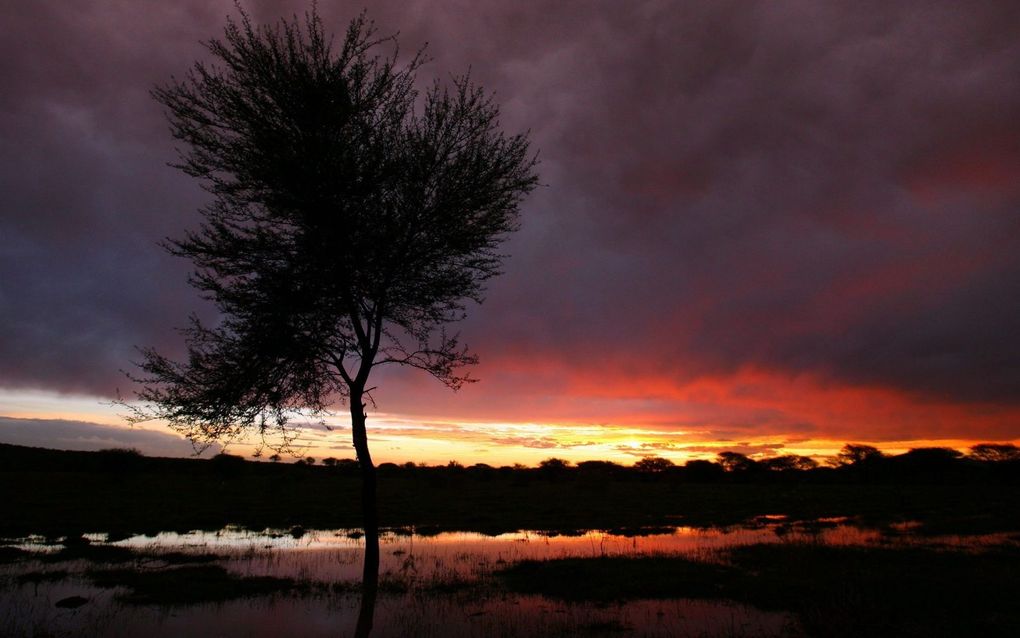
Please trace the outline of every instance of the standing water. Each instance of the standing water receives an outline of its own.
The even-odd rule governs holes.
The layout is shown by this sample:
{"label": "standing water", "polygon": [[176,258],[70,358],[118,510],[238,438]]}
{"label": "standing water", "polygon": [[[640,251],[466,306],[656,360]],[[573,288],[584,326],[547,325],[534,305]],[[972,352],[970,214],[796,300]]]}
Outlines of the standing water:
{"label": "standing water", "polygon": [[[6,548],[21,558],[0,567],[5,586],[0,594],[0,634],[32,636],[179,636],[183,635],[268,636],[296,633],[305,636],[351,635],[357,618],[363,541],[355,530],[253,531],[229,528],[216,532],[167,533],[108,541],[101,533],[58,546],[37,538],[7,540]],[[467,532],[449,532],[427,535],[408,530],[386,532],[381,539],[380,592],[376,602],[374,636],[561,636],[609,632],[615,635],[668,636],[747,636],[798,635],[796,622],[789,614],[765,611],[723,600],[635,600],[607,603],[565,602],[536,595],[512,593],[500,586],[498,572],[526,560],[673,555],[710,563],[724,560],[724,550],[745,545],[806,542],[831,545],[931,544],[961,548],[1003,543],[999,536],[920,538],[857,527],[836,519],[789,526],[779,517],[762,517],[755,525],[721,529],[683,527],[615,533],[594,530],[555,534],[527,531],[491,536]],[[180,575],[166,593],[135,581],[139,574],[144,578]],[[203,599],[201,588],[205,578],[213,579],[211,599]]]}

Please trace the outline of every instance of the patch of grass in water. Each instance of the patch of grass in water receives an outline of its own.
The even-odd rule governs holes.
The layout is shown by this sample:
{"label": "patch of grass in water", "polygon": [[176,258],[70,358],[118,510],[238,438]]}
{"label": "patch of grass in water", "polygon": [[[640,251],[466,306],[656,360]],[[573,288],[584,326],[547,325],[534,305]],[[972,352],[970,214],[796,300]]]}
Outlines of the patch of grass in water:
{"label": "patch of grass in water", "polygon": [[854,636],[863,635],[936,636],[974,636],[1015,635],[1020,625],[1020,608],[1016,603],[1020,585],[1020,550],[1006,545],[980,554],[917,548],[838,547],[806,544],[784,545],[759,545],[735,548],[728,555],[741,572],[741,580],[734,585],[739,599],[764,608],[796,611],[810,635]]}
{"label": "patch of grass in water", "polygon": [[141,571],[128,569],[90,570],[85,574],[96,586],[105,588],[122,587],[130,590],[117,598],[128,604],[173,606],[225,601],[233,599],[307,590],[310,585],[290,579],[271,577],[245,577],[232,574],[222,567],[211,565],[178,567],[170,569]]}
{"label": "patch of grass in water", "polygon": [[19,584],[32,584],[37,585],[42,583],[57,582],[67,579],[70,573],[65,570],[52,570],[54,571],[31,572],[18,575],[15,581]]}
{"label": "patch of grass in water", "polygon": [[171,565],[177,565],[207,563],[213,562],[222,558],[221,556],[210,553],[191,553],[175,551],[169,552],[140,552],[137,557],[143,562],[161,562]]}
{"label": "patch of grass in water", "polygon": [[29,560],[35,557],[35,553],[13,547],[5,546],[0,546],[0,564],[20,562],[20,561]]}
{"label": "patch of grass in water", "polygon": [[138,553],[128,548],[109,545],[85,543],[65,545],[61,550],[53,553],[41,554],[39,558],[44,562],[51,563],[78,560],[87,560],[91,562],[115,564],[129,562],[138,558]]}
{"label": "patch of grass in water", "polygon": [[840,547],[793,543],[738,547],[722,553],[727,565],[712,565],[677,556],[578,558],[523,562],[498,573],[505,586],[514,591],[576,601],[603,601],[645,598],[703,598],[728,599],[762,608],[796,613],[805,632],[812,636],[988,636],[1015,635],[1020,625],[1020,608],[1015,604],[1020,587],[1020,549],[1006,545],[980,554],[910,548]]}
{"label": "patch of grass in water", "polygon": [[568,558],[543,561],[521,561],[498,574],[511,590],[523,593],[535,593],[563,600],[605,602],[621,600],[719,597],[721,588],[734,577],[732,568],[716,564],[698,562],[671,556],[622,556],[610,556],[590,558]]}
{"label": "patch of grass in water", "polygon": [[46,563],[56,563],[79,560],[103,564],[120,564],[132,562],[147,563],[158,562],[175,565],[212,562],[223,557],[210,553],[193,553],[177,551],[139,550],[120,546],[89,542],[83,539],[75,539],[71,542],[64,541],[59,551],[48,553],[27,552],[13,548],[0,547],[0,563],[5,549],[13,549],[21,554],[11,554],[25,558],[34,558]]}

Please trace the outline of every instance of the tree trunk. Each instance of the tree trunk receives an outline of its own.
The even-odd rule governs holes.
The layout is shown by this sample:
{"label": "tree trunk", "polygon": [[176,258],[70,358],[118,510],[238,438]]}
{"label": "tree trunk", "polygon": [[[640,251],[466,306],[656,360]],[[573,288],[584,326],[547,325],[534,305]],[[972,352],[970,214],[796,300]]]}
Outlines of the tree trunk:
{"label": "tree trunk", "polygon": [[380,553],[377,508],[377,488],[376,469],[370,455],[367,438],[365,406],[363,402],[363,391],[358,388],[351,388],[350,398],[353,441],[360,467],[362,482],[362,499],[363,525],[365,536],[365,551],[362,586],[363,590],[361,605],[356,632],[356,636],[367,636],[372,627],[375,596],[377,591]]}

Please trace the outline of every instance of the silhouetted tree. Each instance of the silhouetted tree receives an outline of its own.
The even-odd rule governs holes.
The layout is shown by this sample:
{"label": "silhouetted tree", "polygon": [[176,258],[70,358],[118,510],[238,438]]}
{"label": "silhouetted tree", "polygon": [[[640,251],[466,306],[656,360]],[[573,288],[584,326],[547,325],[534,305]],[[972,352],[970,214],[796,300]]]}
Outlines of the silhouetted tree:
{"label": "silhouetted tree", "polygon": [[759,463],[766,469],[776,471],[783,471],[810,470],[818,467],[818,463],[813,459],[807,456],[789,455],[774,457],[764,459]]}
{"label": "silhouetted tree", "polygon": [[1016,461],[1020,460],[1020,449],[1016,445],[1010,444],[981,443],[970,448],[970,457],[978,461],[993,462]]}
{"label": "silhouetted tree", "polygon": [[482,463],[477,463],[467,468],[470,477],[475,480],[490,481],[495,474],[495,468],[488,464]]}
{"label": "silhouetted tree", "polygon": [[244,458],[240,456],[224,452],[220,452],[213,456],[210,461],[213,465],[230,466],[239,466],[245,464],[246,462]]}
{"label": "silhouetted tree", "polygon": [[561,472],[570,467],[570,462],[571,461],[553,457],[555,458],[548,458],[539,463],[539,469],[549,472]]}
{"label": "silhouetted tree", "polygon": [[718,462],[727,472],[744,472],[749,471],[758,467],[758,463],[743,454],[731,451],[724,451],[717,455]]}
{"label": "silhouetted tree", "polygon": [[466,77],[454,78],[451,89],[436,83],[419,95],[414,82],[424,56],[379,55],[379,46],[395,38],[379,38],[363,16],[353,21],[336,46],[313,9],[302,24],[296,19],[258,28],[242,13],[240,21],[228,21],[224,38],[207,43],[214,63],[197,63],[186,76],[152,92],[166,109],[174,138],[184,143],[178,168],[200,180],[213,199],[202,211],[204,224],[167,244],[168,251],[195,263],[191,283],[218,307],[221,323],[209,327],[194,317],[185,333],[189,357],[177,363],[152,349],[143,349],[137,419],[162,418],[198,445],[255,432],[271,444],[275,433],[283,446],[291,435],[286,423],[295,415],[321,415],[342,401],[349,404],[354,445],[362,472],[367,584],[375,584],[378,570],[376,475],[366,433],[366,402],[372,402],[370,376],[376,365],[394,364],[423,369],[454,390],[471,379],[461,370],[477,360],[443,326],[463,318],[467,301],[481,302],[485,282],[500,271],[499,244],[517,227],[519,202],[536,184],[535,161],[525,135],[506,136],[500,131],[497,104]]}
{"label": "silhouetted tree", "polygon": [[620,473],[624,468],[620,465],[611,461],[595,460],[588,460],[577,463],[577,469],[586,474],[596,475],[611,476]]}
{"label": "silhouetted tree", "polygon": [[684,475],[688,480],[695,481],[711,481],[718,480],[725,470],[720,464],[701,459],[696,459],[687,461],[684,466]]}
{"label": "silhouetted tree", "polygon": [[675,465],[671,460],[660,457],[644,457],[635,463],[634,467],[637,471],[647,473],[660,473],[666,471],[675,467]]}
{"label": "silhouetted tree", "polygon": [[552,477],[562,476],[565,472],[569,470],[570,462],[563,459],[555,458],[549,458],[540,462],[538,466],[539,471],[544,475]]}
{"label": "silhouetted tree", "polygon": [[100,450],[95,454],[99,467],[103,470],[118,473],[124,473],[138,470],[144,463],[145,457],[140,451],[134,448],[108,448]]}
{"label": "silhouetted tree", "polygon": [[866,462],[873,462],[884,458],[884,454],[875,447],[866,445],[852,444],[849,443],[844,445],[835,458],[836,464],[842,466],[853,465]]}
{"label": "silhouetted tree", "polygon": [[886,463],[888,472],[900,479],[928,482],[944,482],[948,480],[954,480],[961,465],[959,461],[963,455],[958,450],[942,447],[925,447],[911,449],[904,453],[889,458]]}
{"label": "silhouetted tree", "polygon": [[904,453],[893,458],[902,461],[909,461],[924,464],[932,463],[939,464],[953,461],[963,457],[962,453],[956,449],[944,447],[923,447],[919,448],[913,448]]}
{"label": "silhouetted tree", "polygon": [[360,469],[360,463],[354,459],[339,459],[336,464],[336,468],[352,474]]}

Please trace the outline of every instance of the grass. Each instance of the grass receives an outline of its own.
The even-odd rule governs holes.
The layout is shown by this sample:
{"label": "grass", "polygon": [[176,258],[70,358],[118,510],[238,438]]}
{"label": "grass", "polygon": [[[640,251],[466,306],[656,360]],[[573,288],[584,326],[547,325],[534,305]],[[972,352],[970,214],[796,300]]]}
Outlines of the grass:
{"label": "grass", "polygon": [[1016,603],[1020,587],[1020,550],[1010,545],[979,554],[907,548],[842,547],[792,544],[739,546],[724,553],[725,564],[710,564],[676,556],[607,557],[523,562],[500,572],[499,578],[508,589],[517,593],[536,594],[571,601],[605,602],[649,598],[700,598],[733,600],[767,610],[794,612],[808,636],[993,636],[1016,635],[1020,627],[1020,608]]}
{"label": "grass", "polygon": [[661,556],[613,557],[604,556],[592,558],[568,558],[543,561],[523,561],[501,572],[499,577],[509,590],[521,593],[533,593],[572,602],[595,602],[604,603],[637,599],[706,598],[719,597],[721,586],[731,578],[732,568],[710,563]]}
{"label": "grass", "polygon": [[290,579],[271,577],[244,577],[232,574],[222,567],[215,565],[202,565],[155,570],[120,569],[90,570],[84,574],[96,586],[106,588],[126,588],[127,592],[119,595],[118,600],[128,604],[174,606],[223,601],[286,592],[307,590],[310,585]]}

